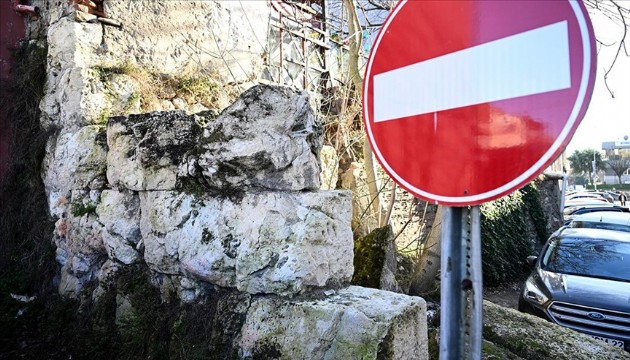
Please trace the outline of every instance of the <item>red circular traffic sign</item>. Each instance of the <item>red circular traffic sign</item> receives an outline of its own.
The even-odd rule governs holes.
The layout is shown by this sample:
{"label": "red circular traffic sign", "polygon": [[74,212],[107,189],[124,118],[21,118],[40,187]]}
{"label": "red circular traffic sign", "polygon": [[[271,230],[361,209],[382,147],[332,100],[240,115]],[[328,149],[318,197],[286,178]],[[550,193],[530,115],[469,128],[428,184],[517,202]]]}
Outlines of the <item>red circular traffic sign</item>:
{"label": "red circular traffic sign", "polygon": [[398,184],[415,195],[428,201],[451,206],[475,205],[498,198],[525,185],[555,160],[567,145],[585,113],[593,91],[596,59],[593,30],[584,4],[574,1],[441,1],[401,1],[393,10],[376,38],[368,61],[363,91],[364,124],[373,152],[383,167]]}

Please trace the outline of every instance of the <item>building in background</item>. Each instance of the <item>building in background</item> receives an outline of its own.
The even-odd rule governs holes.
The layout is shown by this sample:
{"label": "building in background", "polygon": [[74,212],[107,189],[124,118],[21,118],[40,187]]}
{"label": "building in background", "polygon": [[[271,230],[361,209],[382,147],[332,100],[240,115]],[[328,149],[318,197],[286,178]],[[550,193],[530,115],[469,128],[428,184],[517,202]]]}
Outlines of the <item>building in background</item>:
{"label": "building in background", "polygon": [[[605,161],[615,162],[619,163],[630,164],[630,141],[628,136],[626,135],[623,140],[603,142],[602,145],[602,149],[605,153]],[[619,184],[619,178],[615,172],[609,167],[606,167],[604,181],[607,184]],[[626,168],[621,177],[621,182],[625,184],[630,183],[630,168]]]}

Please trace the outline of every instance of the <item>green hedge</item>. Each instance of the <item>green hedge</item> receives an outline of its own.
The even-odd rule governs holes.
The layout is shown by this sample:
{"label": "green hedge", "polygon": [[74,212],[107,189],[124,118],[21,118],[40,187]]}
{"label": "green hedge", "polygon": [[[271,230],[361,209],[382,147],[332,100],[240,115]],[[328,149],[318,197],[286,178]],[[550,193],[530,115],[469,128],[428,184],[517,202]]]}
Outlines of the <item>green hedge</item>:
{"label": "green hedge", "polygon": [[[597,190],[613,190],[613,189],[617,190],[621,190],[630,191],[630,184],[598,184],[597,186]],[[586,185],[585,188],[590,190],[594,190],[594,186],[592,185]]]}
{"label": "green hedge", "polygon": [[531,184],[518,191],[494,201],[481,205],[481,231],[483,275],[484,285],[493,286],[522,280],[530,271],[525,262],[526,257],[532,254],[533,244],[528,235],[526,222],[528,218],[532,218],[538,238],[546,238],[546,223],[540,202],[538,192],[534,184]]}

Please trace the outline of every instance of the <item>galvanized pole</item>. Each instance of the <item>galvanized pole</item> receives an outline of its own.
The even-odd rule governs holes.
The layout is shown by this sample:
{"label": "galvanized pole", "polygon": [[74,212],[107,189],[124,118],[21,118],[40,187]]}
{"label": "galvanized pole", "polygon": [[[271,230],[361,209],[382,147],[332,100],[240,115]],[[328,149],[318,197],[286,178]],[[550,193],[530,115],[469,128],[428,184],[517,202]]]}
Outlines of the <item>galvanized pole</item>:
{"label": "galvanized pole", "polygon": [[476,360],[481,358],[482,320],[482,281],[480,227],[480,209],[478,205],[473,207],[444,207],[442,222],[441,289],[440,346],[440,360],[458,360],[463,359]]}

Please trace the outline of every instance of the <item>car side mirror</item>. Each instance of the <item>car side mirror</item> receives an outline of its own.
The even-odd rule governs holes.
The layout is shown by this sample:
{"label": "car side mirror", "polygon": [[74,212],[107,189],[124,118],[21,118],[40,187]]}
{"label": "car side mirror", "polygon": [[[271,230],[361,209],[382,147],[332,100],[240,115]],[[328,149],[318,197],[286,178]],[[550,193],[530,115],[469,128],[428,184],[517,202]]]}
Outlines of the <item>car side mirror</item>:
{"label": "car side mirror", "polygon": [[527,264],[532,268],[534,267],[538,258],[537,256],[528,256],[526,259]]}

